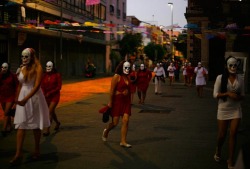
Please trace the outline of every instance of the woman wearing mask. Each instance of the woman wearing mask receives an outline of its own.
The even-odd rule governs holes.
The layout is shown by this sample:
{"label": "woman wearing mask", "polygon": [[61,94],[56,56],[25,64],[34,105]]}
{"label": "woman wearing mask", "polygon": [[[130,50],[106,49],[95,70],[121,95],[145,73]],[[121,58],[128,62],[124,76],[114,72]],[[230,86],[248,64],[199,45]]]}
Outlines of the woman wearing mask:
{"label": "woman wearing mask", "polygon": [[218,99],[217,121],[218,125],[218,131],[216,151],[214,157],[215,161],[220,162],[222,153],[222,147],[225,141],[227,133],[229,127],[230,132],[229,137],[229,149],[228,153],[229,153],[227,162],[228,166],[228,169],[233,169],[234,161],[233,157],[234,157],[236,143],[237,135],[238,130],[242,116],[241,105],[241,101],[244,97],[245,93],[244,88],[244,81],[237,73],[238,60],[234,57],[230,56],[226,60],[226,68],[223,74],[217,76],[214,86],[213,96]]}
{"label": "woman wearing mask", "polygon": [[198,97],[202,97],[203,95],[203,88],[206,84],[206,77],[208,73],[207,69],[206,68],[202,66],[201,62],[198,62],[198,66],[196,68],[195,66],[194,73],[196,73],[196,78],[195,80],[197,93]]}
{"label": "woman wearing mask", "polygon": [[139,100],[139,104],[144,104],[145,100],[148,87],[152,77],[152,73],[150,71],[146,69],[144,64],[142,64],[141,63],[140,68],[137,73],[137,92]]}
{"label": "woman wearing mask", "polygon": [[154,75],[155,88],[155,92],[156,96],[158,94],[162,94],[162,82],[166,77],[165,71],[163,67],[159,64],[161,63],[157,63],[156,67],[154,69],[155,77]]}
{"label": "woman wearing mask", "polygon": [[[61,123],[58,120],[55,110],[59,102],[60,98],[60,92],[62,85],[62,81],[60,73],[58,73],[55,67],[55,65],[52,61],[48,61],[46,64],[46,71],[43,76],[41,84],[41,87],[43,91],[45,98],[49,108],[50,116],[50,122],[55,121],[56,123],[54,130],[57,131],[59,128]],[[46,127],[48,128],[45,128],[45,133],[44,131],[43,136],[46,136],[50,135],[50,127]]]}
{"label": "woman wearing mask", "polygon": [[17,163],[21,158],[23,154],[22,150],[25,137],[26,130],[33,130],[35,146],[34,152],[32,156],[33,159],[37,159],[40,155],[40,144],[41,132],[43,128],[50,126],[49,115],[49,110],[44,96],[40,87],[43,72],[42,67],[39,61],[36,56],[34,48],[27,48],[22,51],[21,57],[23,66],[18,76],[19,84],[17,91],[16,104],[16,113],[14,119],[15,128],[17,129],[16,146],[16,152],[14,158],[9,163],[13,164]]}
{"label": "woman wearing mask", "polygon": [[111,110],[112,122],[108,124],[104,130],[103,129],[102,139],[103,141],[107,141],[108,136],[109,132],[117,126],[121,117],[122,122],[121,131],[121,135],[120,146],[128,148],[132,147],[131,145],[127,143],[127,138],[128,126],[131,113],[131,102],[130,85],[130,81],[129,77],[130,71],[130,63],[126,61],[122,61],[117,67],[114,75],[111,82],[110,97],[109,101],[108,106],[112,108]]}
{"label": "woman wearing mask", "polygon": [[3,127],[2,132],[1,130],[3,136],[5,136],[12,130],[11,117],[9,113],[12,108],[14,104],[16,94],[16,90],[18,85],[18,81],[16,75],[11,72],[10,71],[10,67],[8,63],[3,63],[1,67],[0,76],[0,101],[4,114]]}

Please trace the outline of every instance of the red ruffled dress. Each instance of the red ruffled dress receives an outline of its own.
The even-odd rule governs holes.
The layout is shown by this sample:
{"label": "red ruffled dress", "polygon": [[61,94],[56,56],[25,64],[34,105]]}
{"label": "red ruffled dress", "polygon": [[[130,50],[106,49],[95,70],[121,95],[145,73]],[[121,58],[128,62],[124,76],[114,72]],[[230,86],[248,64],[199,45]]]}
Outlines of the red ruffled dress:
{"label": "red ruffled dress", "polygon": [[[10,72],[9,74],[0,74],[0,102],[3,103],[10,102],[14,102],[15,100],[16,95],[16,91],[18,84],[18,80],[16,75]],[[6,77],[4,76],[7,75]]]}
{"label": "red ruffled dress", "polygon": [[41,87],[45,97],[47,103],[52,103],[50,102],[58,103],[60,99],[60,92],[62,84],[61,74],[54,72],[47,72],[45,73],[44,73],[41,84]]}
{"label": "red ruffled dress", "polygon": [[148,88],[150,81],[152,77],[152,73],[148,70],[139,70],[137,73],[137,89],[143,92],[146,92]]}
{"label": "red ruffled dress", "polygon": [[[129,80],[129,84],[126,84],[124,80],[125,77],[122,77],[121,75],[120,80],[117,84],[114,95],[113,94],[112,108],[111,113],[112,117],[123,116],[125,114],[131,115],[131,101],[130,86],[130,82]],[[126,95],[121,92],[125,92],[123,91],[127,90],[128,91]],[[121,94],[117,94],[117,92],[119,93]]]}

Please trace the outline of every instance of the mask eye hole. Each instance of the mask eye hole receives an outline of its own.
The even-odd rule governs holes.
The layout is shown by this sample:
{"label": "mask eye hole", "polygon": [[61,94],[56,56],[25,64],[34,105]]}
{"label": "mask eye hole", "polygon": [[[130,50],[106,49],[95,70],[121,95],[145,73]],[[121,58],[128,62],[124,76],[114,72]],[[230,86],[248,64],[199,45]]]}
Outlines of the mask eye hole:
{"label": "mask eye hole", "polygon": [[125,67],[126,70],[130,70],[130,67]]}
{"label": "mask eye hole", "polygon": [[23,56],[20,58],[25,59],[23,58],[28,59],[28,56]]}
{"label": "mask eye hole", "polygon": [[237,67],[237,64],[229,64],[230,69],[232,67]]}

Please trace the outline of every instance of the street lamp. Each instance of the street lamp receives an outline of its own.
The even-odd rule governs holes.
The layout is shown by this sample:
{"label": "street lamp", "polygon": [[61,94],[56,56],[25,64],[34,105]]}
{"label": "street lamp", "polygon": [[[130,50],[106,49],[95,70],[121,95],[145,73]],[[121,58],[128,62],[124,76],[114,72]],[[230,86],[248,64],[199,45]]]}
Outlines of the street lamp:
{"label": "street lamp", "polygon": [[173,3],[169,2],[168,5],[169,6],[171,7],[171,24],[170,39],[170,45],[171,55],[172,59],[174,59],[173,50],[173,38],[172,40],[173,32]]}

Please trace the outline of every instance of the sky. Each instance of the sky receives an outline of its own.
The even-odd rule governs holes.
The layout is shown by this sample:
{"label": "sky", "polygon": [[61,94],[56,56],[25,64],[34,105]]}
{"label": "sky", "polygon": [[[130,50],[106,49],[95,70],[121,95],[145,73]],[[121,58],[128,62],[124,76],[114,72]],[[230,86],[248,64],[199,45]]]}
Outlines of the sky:
{"label": "sky", "polygon": [[184,15],[186,11],[187,4],[187,0],[127,0],[127,16],[134,16],[141,21],[144,21],[154,25],[161,26],[171,26],[171,17],[172,15],[171,8],[172,7],[168,6],[168,2],[173,3],[173,24],[177,24],[181,27],[183,28],[187,23],[186,19]]}

